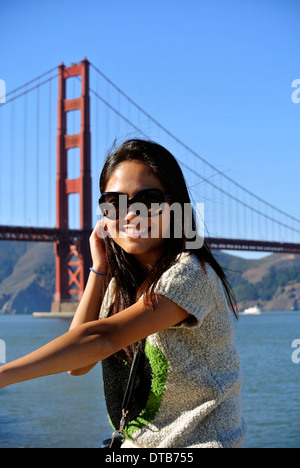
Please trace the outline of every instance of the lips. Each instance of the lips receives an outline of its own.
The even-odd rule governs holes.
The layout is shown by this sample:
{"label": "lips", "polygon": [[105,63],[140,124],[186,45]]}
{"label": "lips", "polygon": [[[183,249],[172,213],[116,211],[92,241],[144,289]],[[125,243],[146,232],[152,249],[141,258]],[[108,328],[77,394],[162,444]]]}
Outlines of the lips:
{"label": "lips", "polygon": [[147,233],[148,235],[149,231],[150,233],[151,227],[143,228],[141,230],[139,225],[125,225],[123,229],[122,230],[128,238],[136,239],[142,237],[148,237]]}

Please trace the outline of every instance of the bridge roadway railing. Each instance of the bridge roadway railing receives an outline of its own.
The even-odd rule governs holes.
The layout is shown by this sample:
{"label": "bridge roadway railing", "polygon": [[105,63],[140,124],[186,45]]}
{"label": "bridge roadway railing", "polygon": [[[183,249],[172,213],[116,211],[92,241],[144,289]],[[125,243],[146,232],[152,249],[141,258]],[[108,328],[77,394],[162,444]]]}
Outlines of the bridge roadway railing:
{"label": "bridge roadway railing", "polygon": [[[90,234],[91,230],[82,230],[70,229],[66,230],[54,228],[41,228],[31,227],[9,226],[0,226],[0,240],[7,241],[45,242],[67,241],[71,243],[76,242],[80,239],[82,235]],[[205,241],[211,249],[222,250],[258,251],[262,252],[285,253],[300,254],[300,244],[296,243],[240,239],[235,239],[211,237],[206,237]]]}
{"label": "bridge roadway railing", "polygon": [[13,241],[38,242],[49,242],[66,241],[75,242],[79,240],[82,235],[87,233],[91,234],[91,230],[87,231],[72,229],[67,229],[67,230],[55,228],[50,228],[10,226],[0,226],[0,240]]}
{"label": "bridge roadway railing", "polygon": [[242,239],[215,238],[206,238],[205,240],[211,249],[226,250],[254,251],[266,252],[281,253],[285,253],[300,254],[300,244],[296,243],[292,243],[271,241],[250,240]]}

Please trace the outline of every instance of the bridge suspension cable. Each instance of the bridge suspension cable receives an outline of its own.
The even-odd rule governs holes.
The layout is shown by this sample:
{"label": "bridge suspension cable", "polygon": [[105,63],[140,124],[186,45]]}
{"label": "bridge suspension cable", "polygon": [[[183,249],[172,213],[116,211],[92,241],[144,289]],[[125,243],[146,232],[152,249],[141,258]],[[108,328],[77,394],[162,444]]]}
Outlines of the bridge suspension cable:
{"label": "bridge suspension cable", "polygon": [[[0,175],[1,179],[0,190],[0,223],[16,225],[37,225],[51,226],[55,223],[53,209],[54,205],[52,185],[55,185],[55,167],[53,163],[56,159],[53,153],[56,127],[52,108],[54,104],[52,96],[52,82],[58,77],[58,69],[55,67],[14,89],[6,93],[6,103],[0,106]],[[45,162],[48,157],[48,164]]]}
{"label": "bridge suspension cable", "polygon": [[[195,168],[183,161],[183,158],[176,155],[178,162],[190,173],[213,190],[212,200],[216,198],[215,192],[218,192],[223,199],[227,199],[236,204],[235,222],[239,219],[240,224],[241,222],[239,211],[239,207],[244,210],[243,219],[243,237],[246,237],[246,231],[249,231],[249,216],[246,215],[246,210],[251,214],[252,220],[251,227],[252,237],[258,237],[267,237],[271,236],[275,239],[276,235],[281,237],[286,235],[288,231],[295,236],[300,234],[300,220],[278,208],[258,195],[248,189],[205,159],[170,131],[147,112],[114,83],[98,68],[91,63],[91,68],[111,87],[121,96],[126,100],[129,106],[133,106],[138,112],[138,120],[142,115],[152,123],[152,128],[154,126],[170,138],[173,142],[187,153],[195,158],[203,164],[203,173],[206,173],[205,167],[212,171],[208,177],[199,173]],[[120,111],[120,104],[117,109],[109,100],[109,93],[106,99],[100,95],[98,90],[90,89],[91,93],[128,125],[141,136],[147,138],[151,133],[144,130],[139,122],[133,122],[131,118]],[[233,222],[233,214],[231,211],[227,220],[228,224]],[[220,209],[220,217],[225,218],[224,210]],[[224,182],[227,182],[227,189],[224,188]],[[218,183],[211,180],[218,178]],[[255,223],[254,215],[258,216]]]}
{"label": "bridge suspension cable", "polygon": [[[94,74],[94,81],[90,85],[91,105],[94,111],[91,120],[93,140],[92,158],[93,190],[97,191],[98,179],[101,166],[100,155],[106,153],[115,139],[142,137],[148,139],[155,139],[165,145],[176,157],[187,179],[192,199],[196,202],[204,202],[206,225],[210,227],[206,234],[216,237],[230,237],[297,242],[300,234],[300,219],[282,210],[245,187],[203,157],[148,113],[105,75],[99,68],[90,63],[90,68]],[[56,112],[56,94],[53,89],[53,81],[58,77],[58,71],[56,66],[6,94],[6,104],[0,106],[0,224],[12,224],[51,227],[55,226],[54,207],[55,166]],[[75,155],[68,162],[68,170],[72,178],[78,169]],[[75,127],[79,125],[73,112],[70,122],[71,131],[75,134]],[[16,103],[23,100],[23,111],[18,113]],[[72,200],[74,224],[72,228],[76,229],[74,200]],[[72,98],[76,98],[76,88],[73,80]],[[99,103],[103,106],[101,114]]]}
{"label": "bridge suspension cable", "polygon": [[[175,141],[185,149],[196,157],[213,170],[218,174],[228,180],[228,181],[254,198],[280,213],[284,215],[288,215],[285,212],[279,209],[270,203],[266,201],[254,193],[244,187],[236,181],[230,177],[224,172],[220,171],[217,167],[210,163],[182,141],[154,118],[148,113],[125,93],[116,85],[101,71],[91,63],[91,67],[100,75],[127,100],[131,104],[135,107],[157,126],[167,134]],[[141,131],[129,121],[123,115],[100,96],[95,93],[91,90],[97,98],[101,99],[104,103],[124,120],[135,128],[139,131]],[[297,222],[300,223],[300,220],[290,215],[287,216]]]}

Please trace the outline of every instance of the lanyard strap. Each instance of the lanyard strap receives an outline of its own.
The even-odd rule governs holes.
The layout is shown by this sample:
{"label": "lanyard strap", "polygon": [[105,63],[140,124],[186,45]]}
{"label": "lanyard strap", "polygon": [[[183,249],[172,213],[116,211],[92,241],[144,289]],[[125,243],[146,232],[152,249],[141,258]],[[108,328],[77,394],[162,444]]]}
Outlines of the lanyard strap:
{"label": "lanyard strap", "polygon": [[139,360],[140,354],[136,348],[135,350],[133,360],[131,366],[129,377],[124,396],[122,406],[122,410],[125,412],[128,408],[132,395],[132,393],[136,376]]}
{"label": "lanyard strap", "polygon": [[110,449],[111,447],[112,449],[116,435],[118,434],[123,437],[123,443],[127,437],[124,432],[124,428],[126,423],[126,416],[127,418],[129,404],[131,399],[138,366],[140,354],[138,350],[139,349],[135,349],[133,360],[131,366],[129,377],[126,388],[123,400],[122,407],[122,415],[120,423],[120,427],[119,430],[115,431],[112,436]]}

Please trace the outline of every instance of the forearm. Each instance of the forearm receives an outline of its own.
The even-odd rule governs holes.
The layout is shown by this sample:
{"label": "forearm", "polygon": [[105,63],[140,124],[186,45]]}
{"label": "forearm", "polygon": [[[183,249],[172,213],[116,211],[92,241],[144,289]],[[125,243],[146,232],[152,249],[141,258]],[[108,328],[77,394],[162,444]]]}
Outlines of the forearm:
{"label": "forearm", "polygon": [[105,277],[91,272],[89,276],[87,284],[83,295],[75,315],[71,324],[70,329],[71,330],[80,325],[89,322],[94,321],[98,319],[99,315],[100,308],[103,300],[103,294],[101,293],[102,287],[101,288],[102,283],[105,279]]}
{"label": "forearm", "polygon": [[91,365],[109,356],[111,351],[109,341],[106,336],[99,328],[99,324],[84,324],[72,330],[33,352],[17,360],[0,367],[0,388],[20,382],[54,374],[65,372],[74,369],[83,368]]}
{"label": "forearm", "polygon": [[[103,300],[103,283],[105,280],[105,276],[99,275],[91,272],[88,279],[83,296],[81,300],[71,325],[70,331],[80,325],[91,321],[98,320],[100,308]],[[90,246],[93,265],[93,269],[106,275],[107,267],[107,261],[105,247],[103,237],[105,233],[105,222],[103,219],[98,221],[90,237]]]}

